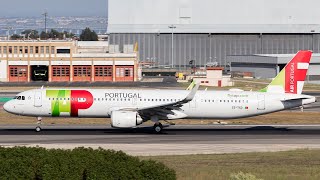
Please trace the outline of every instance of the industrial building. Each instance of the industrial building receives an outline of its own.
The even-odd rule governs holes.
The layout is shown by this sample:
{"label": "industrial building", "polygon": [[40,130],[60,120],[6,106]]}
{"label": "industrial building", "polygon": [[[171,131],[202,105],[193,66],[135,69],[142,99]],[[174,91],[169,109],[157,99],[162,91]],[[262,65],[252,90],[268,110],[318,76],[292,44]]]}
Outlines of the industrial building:
{"label": "industrial building", "polygon": [[[258,54],[254,55],[240,55],[228,56],[227,59],[231,68],[234,73],[241,72],[247,72],[251,73],[251,76],[257,78],[273,78],[279,73],[281,69],[283,69],[288,62],[293,58],[294,54]],[[313,54],[312,59],[310,63],[307,79],[307,81],[320,82],[319,76],[320,72],[320,54]]]}
{"label": "industrial building", "polygon": [[[202,67],[209,63],[217,62],[226,69],[230,69],[227,57],[237,55],[270,54],[294,54],[299,50],[311,50],[316,53],[320,52],[320,25],[318,19],[320,19],[320,12],[318,9],[320,1],[312,0],[301,1],[295,0],[262,0],[258,1],[254,0],[242,0],[238,1],[228,0],[108,0],[108,31],[110,44],[121,46],[127,44],[139,43],[139,58],[141,62],[149,63],[158,68],[163,68],[173,67],[180,70],[189,68],[189,64],[190,60],[194,60],[194,64],[198,67]],[[311,69],[312,74],[314,79],[320,79],[320,72],[315,72]]]}
{"label": "industrial building", "polygon": [[136,81],[138,76],[137,53],[133,52],[133,48],[126,48],[128,49],[132,49],[132,51],[121,52],[109,52],[109,43],[104,41],[99,42],[63,41],[0,41],[0,81],[5,82],[28,82],[32,81],[67,82],[71,82],[86,81],[90,82],[97,81],[111,82],[128,81]]}

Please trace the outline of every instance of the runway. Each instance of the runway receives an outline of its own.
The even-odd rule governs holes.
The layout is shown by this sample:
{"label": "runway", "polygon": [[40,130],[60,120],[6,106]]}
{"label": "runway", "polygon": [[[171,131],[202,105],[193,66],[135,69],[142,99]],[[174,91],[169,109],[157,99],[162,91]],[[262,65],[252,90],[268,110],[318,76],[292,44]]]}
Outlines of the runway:
{"label": "runway", "polygon": [[279,151],[303,148],[320,148],[320,125],[316,126],[312,125],[293,126],[285,125],[260,126],[240,125],[201,125],[191,126],[187,125],[171,126],[166,128],[163,134],[153,134],[151,128],[147,127],[143,127],[135,129],[114,129],[109,126],[43,126],[43,131],[39,133],[34,132],[34,126],[0,126],[0,145],[10,147],[19,145],[28,146],[37,146],[49,148],[64,148],[68,149],[78,147],[89,147],[96,148],[100,147],[110,149],[121,150],[133,155],[164,155],[187,154],[203,154],[226,153],[251,152]]}

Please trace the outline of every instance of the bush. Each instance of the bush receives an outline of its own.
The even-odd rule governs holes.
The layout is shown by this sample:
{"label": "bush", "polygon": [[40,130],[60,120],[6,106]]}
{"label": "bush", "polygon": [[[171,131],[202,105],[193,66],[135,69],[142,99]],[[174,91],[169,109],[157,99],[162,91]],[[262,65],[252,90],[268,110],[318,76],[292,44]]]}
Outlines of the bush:
{"label": "bush", "polygon": [[6,148],[0,147],[0,179],[64,179],[149,179],[176,179],[176,175],[174,171],[163,164],[151,160],[145,161],[141,161],[136,157],[129,156],[120,151],[107,150],[101,149],[94,150],[90,148],[77,148],[73,150],[67,150],[53,149],[49,150],[42,148],[28,148],[24,147]]}
{"label": "bush", "polygon": [[249,173],[238,172],[240,173],[232,174],[230,176],[230,180],[263,180],[261,179],[255,178],[257,177]]}

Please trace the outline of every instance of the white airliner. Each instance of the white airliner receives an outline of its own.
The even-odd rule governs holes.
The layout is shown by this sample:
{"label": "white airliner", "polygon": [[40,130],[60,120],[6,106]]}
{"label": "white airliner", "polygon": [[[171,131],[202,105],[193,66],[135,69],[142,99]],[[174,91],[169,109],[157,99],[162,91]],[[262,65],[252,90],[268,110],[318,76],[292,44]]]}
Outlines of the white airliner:
{"label": "white airliner", "polygon": [[299,51],[296,55],[267,87],[257,92],[247,91],[209,91],[198,90],[199,84],[193,83],[191,90],[145,90],[123,89],[43,89],[45,88],[31,90],[20,93],[15,98],[4,105],[5,111],[18,115],[37,117],[39,125],[36,127],[36,131],[40,131],[41,121],[42,117],[70,117],[93,118],[111,118],[111,126],[117,128],[132,128],[150,120],[154,122],[154,131],[158,133],[162,131],[163,127],[159,120],[171,120],[189,118],[229,119],[250,117],[302,106],[316,101],[315,97],[301,94],[309,64],[312,52],[310,51]]}

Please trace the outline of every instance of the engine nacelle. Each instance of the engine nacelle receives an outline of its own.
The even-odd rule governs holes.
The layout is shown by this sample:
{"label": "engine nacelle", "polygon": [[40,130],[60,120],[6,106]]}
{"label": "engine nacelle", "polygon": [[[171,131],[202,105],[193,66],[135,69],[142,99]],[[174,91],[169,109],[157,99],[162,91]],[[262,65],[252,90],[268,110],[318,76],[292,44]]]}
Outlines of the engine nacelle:
{"label": "engine nacelle", "polygon": [[129,128],[134,127],[143,123],[143,121],[139,114],[137,112],[125,111],[113,111],[111,115],[111,123],[112,127],[123,128]]}

